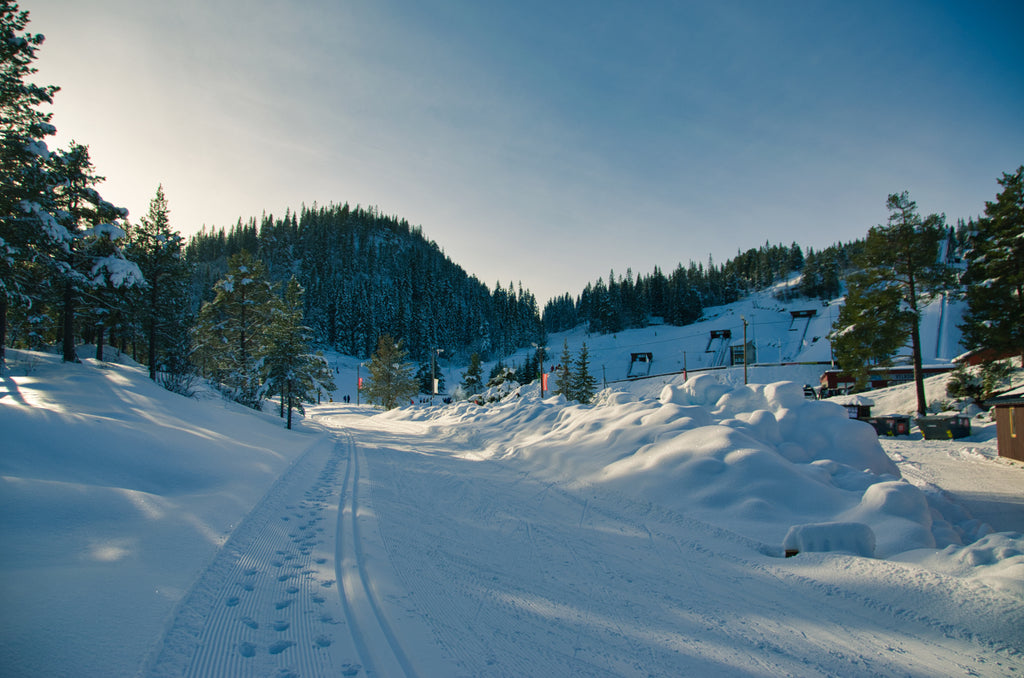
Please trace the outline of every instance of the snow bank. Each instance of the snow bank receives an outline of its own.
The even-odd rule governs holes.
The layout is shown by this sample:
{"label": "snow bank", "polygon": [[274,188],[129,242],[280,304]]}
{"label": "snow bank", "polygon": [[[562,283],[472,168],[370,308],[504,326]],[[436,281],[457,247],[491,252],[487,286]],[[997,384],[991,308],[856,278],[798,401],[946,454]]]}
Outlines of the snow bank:
{"label": "snow bank", "polygon": [[900,471],[883,449],[872,426],[849,418],[844,408],[832,402],[805,400],[802,385],[790,382],[743,385],[727,385],[711,374],[700,374],[680,384],[665,384],[657,398],[642,399],[623,391],[604,390],[591,406],[568,403],[557,396],[541,400],[535,387],[523,387],[491,406],[462,403],[446,408],[397,410],[382,417],[435,422],[438,431],[453,431],[480,444],[479,454],[518,462],[535,477],[582,486],[594,485],[731,528],[780,553],[787,542],[804,551],[836,550],[884,559],[911,549],[957,547],[980,536],[977,524],[962,508],[900,479]]}
{"label": "snow bank", "polygon": [[896,556],[894,560],[917,563],[937,571],[979,581],[987,585],[1024,598],[1024,534],[1011,532],[986,535],[968,546],[950,545],[939,551],[929,550],[910,551]]}
{"label": "snow bank", "polygon": [[274,416],[255,413],[219,399],[194,400],[170,393],[150,381],[144,368],[85,360],[82,364],[65,364],[50,354],[9,350],[9,371],[0,381],[0,587],[5,613],[0,616],[0,664],[8,675],[68,675],[68,666],[81,675],[135,675],[173,608],[238,523],[292,461],[323,435],[309,429],[288,433]]}

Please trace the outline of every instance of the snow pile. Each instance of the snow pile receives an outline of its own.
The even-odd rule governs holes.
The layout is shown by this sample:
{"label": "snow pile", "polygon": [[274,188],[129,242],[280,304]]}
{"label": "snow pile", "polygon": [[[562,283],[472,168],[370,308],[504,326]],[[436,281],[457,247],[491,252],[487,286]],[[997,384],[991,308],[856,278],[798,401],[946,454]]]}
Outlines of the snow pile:
{"label": "snow pile", "polygon": [[967,546],[949,545],[940,551],[914,552],[903,554],[893,559],[919,563],[942,573],[974,579],[1024,598],[1024,534],[1012,532],[987,535]]}
{"label": "snow pile", "polygon": [[9,370],[0,381],[0,574],[0,598],[9,614],[0,615],[0,664],[7,675],[68,675],[71,666],[75,675],[131,675],[162,632],[165,619],[240,520],[303,450],[323,436],[308,430],[290,433],[271,415],[261,415],[220,399],[193,400],[168,392],[150,381],[144,368],[85,360],[82,364],[64,364],[57,355],[8,350]]}
{"label": "snow pile", "polygon": [[557,396],[541,400],[535,387],[523,387],[491,407],[462,402],[447,408],[397,410],[380,416],[393,420],[412,419],[435,424],[439,433],[477,441],[484,455],[521,464],[532,476],[582,487],[593,485],[721,525],[761,542],[767,552],[780,553],[785,543],[798,550],[837,551],[884,558],[913,549],[959,547],[992,531],[938,493],[929,493],[903,480],[869,424],[849,419],[846,410],[835,403],[805,400],[801,386],[791,382],[736,386],[723,383],[709,373],[664,386],[658,399],[641,399],[627,392],[604,390],[592,405],[572,404]]}

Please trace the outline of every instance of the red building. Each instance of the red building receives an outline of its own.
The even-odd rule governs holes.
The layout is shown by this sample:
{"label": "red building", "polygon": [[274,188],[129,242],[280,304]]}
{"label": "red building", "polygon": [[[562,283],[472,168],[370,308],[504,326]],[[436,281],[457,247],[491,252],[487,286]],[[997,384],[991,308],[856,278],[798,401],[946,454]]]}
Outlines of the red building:
{"label": "red building", "polygon": [[[869,377],[869,389],[877,389],[914,381],[913,366],[899,366],[894,367],[871,369]],[[850,393],[854,386],[854,380],[852,376],[839,370],[827,370],[821,376],[819,397],[829,397],[837,395]],[[931,365],[922,367],[923,375],[927,377],[952,371],[955,367],[951,365]]]}

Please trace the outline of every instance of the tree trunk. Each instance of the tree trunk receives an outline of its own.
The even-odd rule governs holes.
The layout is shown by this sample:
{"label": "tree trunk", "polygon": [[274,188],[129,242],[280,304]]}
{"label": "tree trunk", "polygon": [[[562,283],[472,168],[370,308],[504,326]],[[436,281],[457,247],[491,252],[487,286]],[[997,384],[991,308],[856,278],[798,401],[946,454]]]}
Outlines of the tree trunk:
{"label": "tree trunk", "polygon": [[6,345],[7,323],[8,300],[6,294],[0,295],[0,377],[4,373],[6,366]]}
{"label": "tree trunk", "polygon": [[157,349],[156,344],[157,325],[156,318],[157,288],[156,279],[150,282],[150,299],[148,337],[148,351],[149,371],[150,379],[155,381],[157,369],[156,362]]}
{"label": "tree trunk", "polygon": [[292,405],[291,388],[290,383],[286,383],[286,389],[288,393],[287,398],[288,403],[287,410],[287,429],[291,431],[292,425]]}
{"label": "tree trunk", "polygon": [[65,284],[63,303],[63,362],[78,362],[74,344],[74,292],[71,282]]}
{"label": "tree trunk", "polygon": [[912,340],[913,370],[915,383],[917,404],[917,415],[922,416],[927,413],[927,406],[923,378],[923,371],[921,345],[919,323],[919,317],[915,314],[912,326],[911,338]]}
{"label": "tree trunk", "polygon": [[96,359],[99,361],[103,361],[105,333],[105,327],[101,325],[97,328],[96,351]]}

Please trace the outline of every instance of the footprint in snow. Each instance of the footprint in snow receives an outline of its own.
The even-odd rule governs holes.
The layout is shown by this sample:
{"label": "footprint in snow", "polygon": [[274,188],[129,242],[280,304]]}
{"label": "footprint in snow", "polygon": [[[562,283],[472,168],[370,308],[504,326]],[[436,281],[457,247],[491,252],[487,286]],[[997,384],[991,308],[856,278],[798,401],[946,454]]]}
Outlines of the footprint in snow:
{"label": "footprint in snow", "polygon": [[280,654],[291,647],[295,645],[294,641],[286,640],[279,640],[270,645],[269,652],[272,655]]}
{"label": "footprint in snow", "polygon": [[259,623],[250,617],[245,617],[240,620],[243,624],[251,629],[255,630],[259,628]]}
{"label": "footprint in snow", "polygon": [[229,607],[233,607],[238,605],[240,601],[239,597],[233,596],[225,600],[225,605]]}
{"label": "footprint in snow", "polygon": [[275,603],[275,609],[280,610],[285,609],[291,605],[293,601],[289,599],[287,600],[282,600]]}
{"label": "footprint in snow", "polygon": [[238,646],[238,651],[243,657],[250,658],[254,656],[256,652],[256,648],[254,644],[249,642],[241,642]]}
{"label": "footprint in snow", "polygon": [[283,620],[278,620],[273,623],[274,630],[278,632],[282,632],[286,630],[290,627],[290,622]]}

